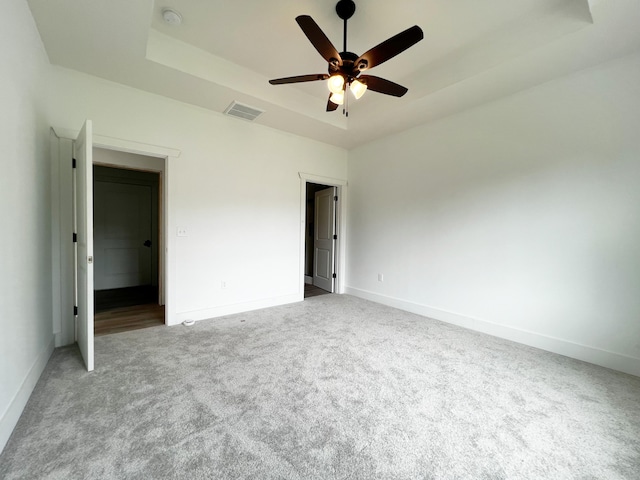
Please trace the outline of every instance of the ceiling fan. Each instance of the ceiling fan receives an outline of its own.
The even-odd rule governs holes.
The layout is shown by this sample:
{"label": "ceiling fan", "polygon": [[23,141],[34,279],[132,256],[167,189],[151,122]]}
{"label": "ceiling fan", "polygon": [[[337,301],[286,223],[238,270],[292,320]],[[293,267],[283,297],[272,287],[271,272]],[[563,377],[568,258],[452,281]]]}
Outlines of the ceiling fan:
{"label": "ceiling fan", "polygon": [[[270,80],[269,84],[276,85],[324,80],[328,80],[330,93],[326,111],[334,111],[341,105],[348,103],[345,93],[347,86],[358,100],[367,89],[388,95],[400,97],[407,93],[407,88],[391,81],[376,76],[360,74],[366,70],[372,68],[394,57],[423,39],[423,31],[416,25],[386,40],[359,56],[352,52],[347,51],[347,21],[354,14],[356,7],[352,0],[339,0],[336,6],[336,11],[339,17],[344,20],[344,49],[340,54],[314,20],[309,15],[301,15],[296,17],[296,21],[313,46],[328,63],[328,74],[315,74],[287,77]],[[346,104],[342,112],[348,117],[348,110]]]}

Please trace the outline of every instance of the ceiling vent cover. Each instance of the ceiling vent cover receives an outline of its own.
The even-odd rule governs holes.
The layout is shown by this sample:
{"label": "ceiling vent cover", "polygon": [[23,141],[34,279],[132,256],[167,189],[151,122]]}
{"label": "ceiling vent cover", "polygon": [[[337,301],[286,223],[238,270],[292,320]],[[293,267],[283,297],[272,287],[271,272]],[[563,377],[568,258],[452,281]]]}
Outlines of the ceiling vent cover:
{"label": "ceiling vent cover", "polygon": [[236,117],[244,119],[244,120],[253,121],[265,111],[234,101],[231,104],[224,112],[227,115]]}

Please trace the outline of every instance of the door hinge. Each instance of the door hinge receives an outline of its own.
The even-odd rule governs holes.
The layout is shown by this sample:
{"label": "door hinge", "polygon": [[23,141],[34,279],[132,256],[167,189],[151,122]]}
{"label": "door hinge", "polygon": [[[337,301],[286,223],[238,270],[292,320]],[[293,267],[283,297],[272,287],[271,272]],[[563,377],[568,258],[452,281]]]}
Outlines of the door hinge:
{"label": "door hinge", "polygon": [[77,163],[75,158],[72,158],[72,168],[77,168]]}
{"label": "door hinge", "polygon": [[77,316],[78,314],[78,306],[75,306],[74,304],[73,311],[74,316]]}
{"label": "door hinge", "polygon": [[334,196],[334,201],[338,202],[336,201],[338,201],[338,196]]}
{"label": "door hinge", "polygon": [[334,240],[337,240],[338,237],[337,234],[334,234],[333,237]]}
{"label": "door hinge", "polygon": [[74,232],[73,235],[73,243],[77,243],[77,233]]}
{"label": "door hinge", "polygon": [[332,276],[334,279],[338,277],[337,276],[336,273],[333,273]]}

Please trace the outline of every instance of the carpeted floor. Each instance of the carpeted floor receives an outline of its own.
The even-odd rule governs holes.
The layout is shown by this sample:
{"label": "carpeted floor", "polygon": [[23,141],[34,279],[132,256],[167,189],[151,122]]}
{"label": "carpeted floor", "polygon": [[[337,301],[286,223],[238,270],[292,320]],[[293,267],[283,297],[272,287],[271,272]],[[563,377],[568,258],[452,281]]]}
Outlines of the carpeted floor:
{"label": "carpeted floor", "polygon": [[96,338],[96,372],[86,373],[76,348],[56,349],[0,459],[0,479],[162,479],[167,478],[214,479],[640,479],[640,379],[344,295],[324,295],[295,304],[201,322],[191,327],[157,327]]}

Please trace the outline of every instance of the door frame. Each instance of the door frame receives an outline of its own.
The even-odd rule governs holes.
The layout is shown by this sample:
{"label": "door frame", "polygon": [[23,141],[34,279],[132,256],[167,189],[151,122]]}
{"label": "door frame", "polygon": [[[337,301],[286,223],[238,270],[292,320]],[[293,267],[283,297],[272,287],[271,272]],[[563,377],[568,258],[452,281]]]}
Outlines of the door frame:
{"label": "door frame", "polygon": [[306,213],[306,187],[307,183],[312,183],[324,185],[328,187],[337,187],[337,192],[338,200],[336,206],[336,234],[338,238],[335,247],[336,280],[334,286],[334,293],[341,294],[345,293],[346,284],[345,280],[346,264],[346,219],[347,197],[347,180],[321,176],[302,172],[299,172],[300,182],[300,249],[299,272],[299,299],[304,301],[305,267]]}
{"label": "door frame", "polygon": [[[168,233],[175,230],[169,207],[169,200],[171,195],[170,168],[181,154],[181,150],[124,139],[99,135],[94,132],[93,137],[93,147],[97,148],[158,158],[162,161],[163,169],[151,170],[160,174],[159,187],[161,198],[159,204],[159,219],[162,224],[160,229],[159,262],[159,285],[160,299],[165,305],[165,325],[171,325],[176,323],[176,315],[172,292],[173,288],[172,280],[175,276],[175,270],[174,259],[168,254],[174,247],[175,239]],[[53,134],[59,139],[65,139],[73,141],[77,138],[79,130],[70,129],[61,127],[51,127]],[[109,165],[119,168],[125,168],[129,166],[115,163]],[[61,205],[60,216],[71,215],[71,212],[64,212]],[[66,159],[60,157],[59,161],[61,166],[66,165]],[[56,342],[56,347],[66,343],[61,343]],[[61,321],[65,321],[65,317],[61,315]],[[55,276],[62,272],[54,272]],[[74,278],[67,281],[73,282]],[[59,154],[55,153],[56,159]]]}

